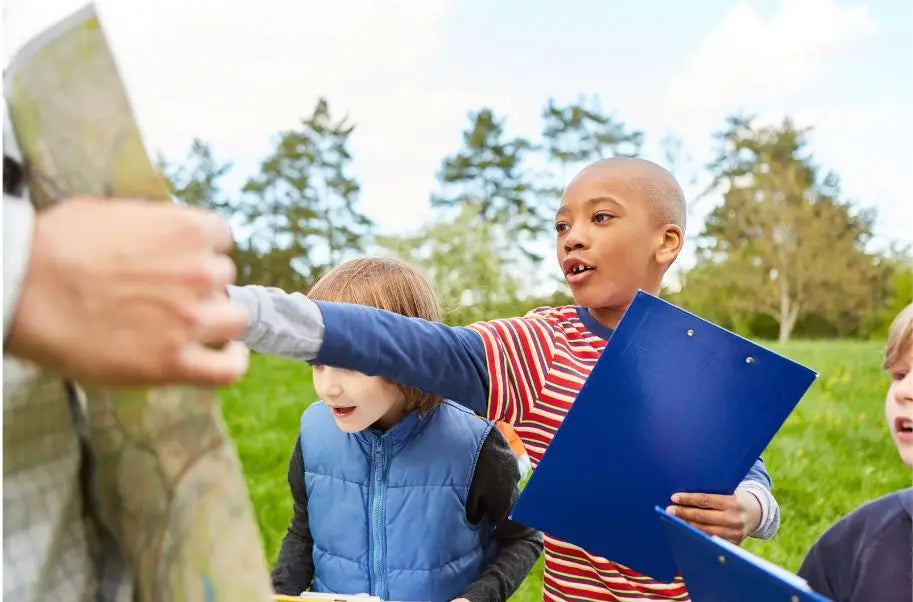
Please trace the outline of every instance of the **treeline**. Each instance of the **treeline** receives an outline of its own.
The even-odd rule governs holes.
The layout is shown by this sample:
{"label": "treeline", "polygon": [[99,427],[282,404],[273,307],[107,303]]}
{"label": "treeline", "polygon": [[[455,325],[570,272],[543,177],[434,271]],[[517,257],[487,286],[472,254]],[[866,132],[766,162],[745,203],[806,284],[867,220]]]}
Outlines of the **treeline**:
{"label": "treeline", "polygon": [[[645,135],[603,111],[597,98],[583,98],[563,106],[550,99],[543,108],[541,133],[535,139],[506,136],[503,117],[485,107],[471,113],[458,150],[442,158],[437,188],[428,194],[436,219],[416,231],[395,236],[378,236],[373,221],[359,209],[360,184],[353,171],[349,140],[355,126],[346,118],[335,117],[323,98],[297,127],[277,133],[272,150],[238,190],[226,191],[221,182],[233,165],[217,159],[208,142],[196,139],[183,161],[159,161],[179,201],[214,209],[232,222],[238,243],[234,253],[240,281],[303,291],[330,267],[351,256],[368,253],[397,255],[423,267],[439,288],[451,324],[521,314],[536,305],[571,302],[557,277],[553,293],[537,299],[524,294],[540,262],[554,260],[536,253],[553,236],[552,219],[561,197],[561,184],[581,166],[603,157],[640,155]],[[723,202],[711,211],[698,236],[698,262],[665,297],[707,318],[747,336],[769,338],[882,336],[891,317],[913,298],[913,268],[908,249],[894,248],[879,254],[869,250],[875,211],[861,210],[842,196],[837,175],[819,168],[806,145],[806,133],[787,119],[777,126],[757,126],[750,117],[732,116],[715,135],[717,156],[704,168],[712,184],[703,194],[720,196]],[[667,166],[675,168],[681,153],[680,141],[666,138]]]}

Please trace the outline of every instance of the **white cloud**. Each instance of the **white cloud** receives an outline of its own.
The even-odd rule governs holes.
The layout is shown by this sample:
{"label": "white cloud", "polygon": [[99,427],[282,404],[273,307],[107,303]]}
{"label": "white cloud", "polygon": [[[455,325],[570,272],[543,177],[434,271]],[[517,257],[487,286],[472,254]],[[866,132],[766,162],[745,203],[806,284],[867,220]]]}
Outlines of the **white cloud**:
{"label": "white cloud", "polygon": [[[779,123],[788,115],[799,126],[813,126],[808,145],[819,165],[840,175],[845,196],[865,207],[877,207],[878,214],[876,229],[880,246],[890,240],[913,242],[913,206],[903,182],[913,163],[913,154],[907,142],[913,134],[913,122],[901,106],[899,88],[885,90],[878,102],[858,103],[845,79],[836,89],[825,87],[840,81],[839,65],[850,53],[865,50],[864,46],[878,37],[878,28],[866,5],[841,5],[835,0],[783,0],[777,11],[765,18],[753,5],[742,3],[732,8],[685,61],[682,69],[669,83],[663,123],[682,138],[698,166],[711,158],[714,142],[709,134],[722,128],[725,116],[741,110],[757,117],[756,124]],[[696,222],[700,222],[717,198],[694,204]],[[700,191],[708,178],[706,172],[689,192]]]}
{"label": "white cloud", "polygon": [[[363,186],[362,207],[387,232],[412,229],[428,214],[428,199],[441,158],[459,148],[468,110],[485,104],[508,116],[508,134],[537,135],[542,102],[550,95],[569,100],[579,92],[601,91],[608,111],[624,108],[632,126],[646,130],[650,157],[663,161],[656,144],[667,128],[682,136],[696,166],[703,165],[710,153],[710,133],[722,125],[725,114],[744,107],[778,119],[785,112],[818,128],[812,138],[815,155],[842,175],[847,193],[865,204],[878,204],[886,235],[903,236],[901,225],[910,223],[910,202],[899,180],[911,155],[905,144],[913,135],[900,98],[887,89],[883,106],[866,107],[841,94],[816,94],[816,83],[838,79],[837,60],[871,39],[877,30],[867,7],[838,5],[836,0],[788,0],[770,17],[743,3],[731,9],[693,52],[667,87],[668,95],[645,93],[651,82],[636,80],[629,86],[594,82],[591,74],[605,71],[606,54],[597,48],[581,53],[570,33],[556,32],[546,57],[519,46],[509,52],[498,47],[498,39],[458,40],[450,22],[457,8],[454,0],[340,0],[329,4],[294,0],[159,0],[95,0],[148,145],[175,160],[183,155],[195,135],[211,141],[218,157],[236,161],[235,180],[255,169],[276,130],[295,126],[323,94],[336,115],[349,114],[357,126],[351,140],[356,172]],[[4,0],[4,56],[39,30],[82,5],[85,0]],[[517,68],[517,51],[531,52],[542,69],[532,72]],[[657,66],[648,61],[631,73],[651,73]],[[702,204],[692,221],[696,233],[706,204]]]}
{"label": "white cloud", "polygon": [[[441,53],[444,24],[451,8],[449,0],[400,0],[396,2],[345,0],[329,3],[270,0],[243,2],[166,0],[153,3],[101,0],[96,4],[149,150],[174,159],[182,157],[195,135],[211,142],[217,155],[237,161],[235,177],[239,181],[267,151],[274,132],[294,126],[311,111],[319,95],[327,98],[335,115],[349,114],[356,127],[351,140],[357,173],[363,185],[362,207],[387,229],[398,227],[400,214],[408,225],[415,225],[425,211],[441,156],[459,145],[459,128],[472,97],[484,95],[442,85],[435,69]],[[5,56],[40,29],[81,6],[75,0],[59,0],[53,6],[22,2],[5,7]]]}
{"label": "white cloud", "polygon": [[669,96],[672,105],[681,115],[712,114],[744,105],[748,101],[755,104],[781,99],[791,93],[812,87],[826,75],[833,59],[872,39],[876,31],[876,24],[865,5],[841,7],[836,0],[783,0],[780,10],[765,20],[753,6],[742,3],[730,9],[719,25],[687,60],[683,69],[670,83]]}
{"label": "white cloud", "polygon": [[[364,2],[351,0],[341,3],[282,2],[190,3],[191,9],[169,8],[150,3],[145,21],[131,19],[130,11],[112,3],[111,35],[114,45],[121,44],[124,70],[149,141],[171,156],[185,149],[193,133],[211,141],[217,152],[240,160],[239,170],[252,171],[254,160],[266,153],[273,132],[293,126],[312,109],[319,95],[326,96],[335,115],[349,114],[357,127],[351,139],[356,169],[363,185],[362,207],[387,228],[394,226],[390,206],[408,207],[410,217],[424,211],[434,171],[429,150],[442,136],[440,119],[421,84],[439,51],[440,31],[450,5],[444,0],[399,2],[393,7],[380,1]],[[392,166],[404,169],[418,162],[427,179],[397,176]],[[418,136],[403,135],[403,124],[412,120],[425,121],[427,129]],[[180,28],[164,40],[158,39],[174,19],[178,10]],[[164,46],[162,52],[142,52],[142,48]],[[122,13],[114,24],[114,9]]]}

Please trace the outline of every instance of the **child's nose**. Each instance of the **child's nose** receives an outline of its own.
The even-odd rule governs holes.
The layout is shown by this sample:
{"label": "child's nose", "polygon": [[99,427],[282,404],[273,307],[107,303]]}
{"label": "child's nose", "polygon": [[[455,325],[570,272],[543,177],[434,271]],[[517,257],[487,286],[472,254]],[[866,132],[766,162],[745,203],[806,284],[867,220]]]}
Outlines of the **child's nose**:
{"label": "child's nose", "polygon": [[327,397],[337,397],[343,394],[343,387],[340,381],[340,372],[332,367],[324,367],[320,375],[320,378],[322,383],[323,395]]}
{"label": "child's nose", "polygon": [[582,232],[580,228],[571,228],[567,233],[564,239],[564,250],[568,253],[576,249],[585,248],[585,240]]}

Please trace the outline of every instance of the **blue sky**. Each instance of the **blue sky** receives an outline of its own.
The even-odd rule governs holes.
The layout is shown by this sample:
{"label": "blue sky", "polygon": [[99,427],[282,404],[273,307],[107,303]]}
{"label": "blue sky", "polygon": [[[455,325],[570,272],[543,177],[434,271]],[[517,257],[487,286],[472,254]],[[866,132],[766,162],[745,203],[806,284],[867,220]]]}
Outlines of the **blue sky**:
{"label": "blue sky", "polygon": [[[211,141],[218,156],[236,163],[235,175],[225,183],[236,186],[268,150],[274,131],[293,126],[324,94],[337,114],[348,113],[357,125],[352,141],[356,172],[363,184],[362,207],[387,234],[412,230],[429,217],[428,200],[442,156],[458,149],[469,110],[485,105],[506,116],[509,133],[538,137],[541,109],[549,96],[565,102],[583,94],[598,94],[605,110],[646,133],[645,156],[663,162],[660,140],[670,131],[682,138],[691,161],[678,172],[692,197],[706,176],[699,170],[712,153],[712,134],[732,112],[745,111],[768,123],[792,115],[800,125],[814,126],[810,146],[820,164],[841,174],[846,194],[863,206],[878,209],[877,244],[892,240],[913,242],[913,208],[909,180],[913,167],[913,3],[896,1],[802,0],[655,2],[423,0],[342,0],[334,2],[208,0],[143,2],[98,0],[98,7],[150,150],[174,159],[181,157],[195,135]],[[4,1],[4,57],[29,35],[81,5],[74,0]],[[691,204],[692,235],[714,198]]]}

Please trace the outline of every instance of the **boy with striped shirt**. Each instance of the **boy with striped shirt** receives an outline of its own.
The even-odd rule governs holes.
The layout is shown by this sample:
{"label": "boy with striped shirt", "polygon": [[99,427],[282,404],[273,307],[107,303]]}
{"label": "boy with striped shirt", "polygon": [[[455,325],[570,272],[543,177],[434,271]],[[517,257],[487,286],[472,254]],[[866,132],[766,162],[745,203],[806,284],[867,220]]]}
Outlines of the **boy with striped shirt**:
{"label": "boy with striped shirt", "polygon": [[[577,305],[535,309],[522,318],[500,319],[464,327],[451,327],[365,307],[312,301],[304,296],[264,287],[230,287],[230,297],[248,307],[252,320],[244,341],[255,350],[381,376],[460,402],[492,420],[510,422],[522,440],[535,468],[638,289],[658,294],[663,275],[676,258],[684,242],[685,198],[673,176],[656,164],[641,159],[615,158],[597,162],[582,170],[567,187],[555,219],[557,257]],[[544,599],[549,600],[688,600],[688,594],[682,580],[664,584],[545,534]],[[770,538],[779,526],[779,508],[770,491],[770,479],[760,458],[732,496],[685,492],[673,495],[669,511],[704,531],[739,543],[747,536]]]}

